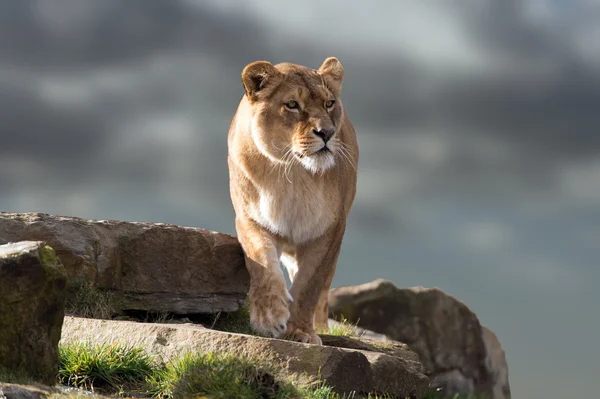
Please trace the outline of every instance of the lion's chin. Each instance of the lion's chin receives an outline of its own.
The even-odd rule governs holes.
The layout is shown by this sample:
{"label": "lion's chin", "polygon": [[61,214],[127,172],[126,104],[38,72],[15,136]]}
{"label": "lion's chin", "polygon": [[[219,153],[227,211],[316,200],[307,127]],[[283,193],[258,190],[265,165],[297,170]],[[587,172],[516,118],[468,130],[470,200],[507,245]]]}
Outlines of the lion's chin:
{"label": "lion's chin", "polygon": [[310,155],[299,158],[300,162],[304,168],[313,174],[322,173],[332,168],[335,164],[335,159],[333,153],[330,151],[322,151]]}

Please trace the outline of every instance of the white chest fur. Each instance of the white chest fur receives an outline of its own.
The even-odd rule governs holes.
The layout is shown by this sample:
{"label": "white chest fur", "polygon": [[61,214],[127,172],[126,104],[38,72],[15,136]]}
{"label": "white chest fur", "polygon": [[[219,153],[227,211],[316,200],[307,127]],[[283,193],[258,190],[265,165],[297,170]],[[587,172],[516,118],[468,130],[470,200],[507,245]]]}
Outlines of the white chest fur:
{"label": "white chest fur", "polygon": [[329,228],[336,219],[335,206],[327,196],[323,190],[314,190],[297,193],[290,186],[288,189],[284,188],[277,192],[261,192],[259,204],[253,211],[255,220],[265,228],[288,239],[292,244],[301,244],[320,236]]}

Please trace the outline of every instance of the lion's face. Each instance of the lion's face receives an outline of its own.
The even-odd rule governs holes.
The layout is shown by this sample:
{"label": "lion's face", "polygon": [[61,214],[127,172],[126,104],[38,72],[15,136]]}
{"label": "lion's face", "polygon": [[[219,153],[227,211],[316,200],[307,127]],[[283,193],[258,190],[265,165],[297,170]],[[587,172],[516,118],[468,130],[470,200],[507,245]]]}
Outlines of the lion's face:
{"label": "lion's face", "polygon": [[252,106],[252,137],[259,150],[272,161],[288,165],[296,163],[300,164],[312,173],[323,172],[333,167],[344,148],[339,136],[343,114],[343,108],[339,96],[341,85],[340,63],[336,60],[337,74],[322,67],[317,71],[291,64],[282,64],[274,66],[260,62],[251,64],[244,70],[243,81],[247,89],[248,98]]}

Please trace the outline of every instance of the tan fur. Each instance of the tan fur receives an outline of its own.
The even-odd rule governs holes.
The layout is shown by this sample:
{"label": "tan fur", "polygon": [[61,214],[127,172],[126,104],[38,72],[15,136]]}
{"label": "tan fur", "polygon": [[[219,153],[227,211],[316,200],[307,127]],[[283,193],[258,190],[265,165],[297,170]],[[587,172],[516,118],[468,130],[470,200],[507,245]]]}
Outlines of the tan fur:
{"label": "tan fur", "polygon": [[[321,344],[313,326],[327,327],[327,293],[333,278],[348,215],[356,193],[358,146],[353,126],[344,112],[340,96],[344,71],[340,61],[330,56],[318,70],[288,63],[273,65],[266,61],[257,61],[246,66],[241,74],[245,91],[231,124],[228,139],[228,159],[231,197],[236,215],[236,230],[246,258],[246,265],[251,277],[250,293],[251,323],[255,330],[267,336],[292,338],[304,342]],[[293,285],[288,291],[280,264],[280,259],[288,270]]]}

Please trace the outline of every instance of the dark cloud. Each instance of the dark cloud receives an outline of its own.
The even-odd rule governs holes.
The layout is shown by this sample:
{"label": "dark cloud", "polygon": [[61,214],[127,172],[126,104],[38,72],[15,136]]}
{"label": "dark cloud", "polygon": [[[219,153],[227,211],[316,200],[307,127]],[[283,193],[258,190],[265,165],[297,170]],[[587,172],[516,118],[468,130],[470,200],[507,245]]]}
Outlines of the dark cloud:
{"label": "dark cloud", "polygon": [[600,136],[596,134],[599,120],[597,110],[600,105],[600,75],[584,70],[574,68],[558,73],[552,81],[542,85],[519,80],[501,79],[494,81],[469,82],[467,79],[450,83],[441,94],[444,107],[440,106],[443,122],[455,129],[466,129],[475,131],[479,134],[490,134],[517,144],[527,150],[542,156],[546,151],[550,155],[562,157],[573,157],[597,155],[600,150]]}
{"label": "dark cloud", "polygon": [[[471,31],[470,37],[488,53],[495,56],[499,62],[511,66],[509,70],[483,76],[462,76],[446,80],[439,94],[439,108],[444,125],[459,130],[473,131],[477,134],[488,134],[512,143],[531,157],[547,157],[559,162],[566,158],[597,156],[600,151],[600,136],[596,133],[600,117],[596,111],[600,106],[600,70],[597,64],[587,61],[574,50],[576,28],[592,24],[592,15],[600,16],[600,6],[594,7],[577,2],[556,3],[555,7],[560,7],[558,21],[549,22],[527,10],[534,3],[512,0],[499,2],[493,1],[482,2],[487,5],[467,13],[464,21]],[[599,43],[589,42],[590,48],[597,47]]]}
{"label": "dark cloud", "polygon": [[[600,96],[600,78],[596,68],[569,49],[571,31],[559,25],[534,23],[517,1],[465,3],[455,9],[467,39],[477,44],[480,57],[493,57],[500,67],[493,69],[432,65],[416,57],[407,48],[390,49],[386,54],[376,48],[359,50],[346,43],[334,49],[328,45],[315,46],[316,32],[300,37],[283,34],[247,13],[244,8],[225,13],[200,2],[158,0],[54,1],[26,0],[2,2],[0,9],[0,68],[21,70],[16,82],[5,79],[0,92],[0,136],[10,138],[0,151],[61,169],[75,180],[133,180],[138,185],[158,186],[165,178],[163,170],[171,160],[153,139],[135,141],[135,146],[118,152],[113,147],[118,136],[149,119],[159,124],[159,119],[150,116],[176,114],[185,119],[204,142],[188,143],[198,156],[182,154],[194,168],[184,180],[190,182],[198,169],[204,186],[223,190],[226,173],[210,164],[224,165],[227,127],[242,92],[239,74],[245,63],[258,59],[299,62],[316,68],[329,54],[339,56],[347,69],[344,96],[346,107],[363,140],[377,140],[376,132],[400,138],[422,131],[437,135],[443,142],[444,159],[434,168],[425,168],[417,158],[413,164],[393,152],[380,159],[391,158],[391,166],[413,171],[423,189],[412,191],[416,195],[438,190],[480,192],[495,191],[551,190],[556,183],[556,172],[566,164],[595,158],[600,153],[600,136],[596,134]],[[43,91],[50,83],[58,92],[71,89],[82,93],[83,100],[63,104]],[[502,148],[502,154],[491,158],[477,143],[486,140],[488,146]],[[413,145],[398,140],[390,145]],[[68,4],[70,12],[59,11]],[[365,209],[367,215],[376,211]]]}
{"label": "dark cloud", "polygon": [[97,151],[98,144],[109,134],[102,118],[93,111],[85,109],[68,109],[45,100],[36,92],[29,87],[13,86],[6,84],[0,84],[0,139],[3,143],[0,147],[0,157],[10,155],[15,156],[30,157],[42,163],[46,162],[69,169],[75,167],[81,159],[87,159]]}
{"label": "dark cloud", "polygon": [[[55,8],[38,0],[8,1],[0,4],[0,66],[25,67],[20,85],[11,84],[2,91],[0,133],[21,132],[0,150],[64,168],[71,175],[87,175],[94,179],[130,178],[138,184],[159,185],[167,157],[155,143],[141,140],[128,151],[115,152],[110,141],[150,115],[181,113],[204,138],[204,145],[189,143],[201,157],[190,162],[203,170],[203,183],[213,188],[222,187],[225,174],[202,166],[224,159],[226,129],[241,92],[239,73],[245,64],[256,59],[299,62],[316,68],[330,54],[330,46],[315,47],[311,43],[316,35],[297,38],[273,33],[243,10],[225,13],[198,2],[148,0],[55,2]],[[468,38],[480,46],[481,57],[496,57],[501,68],[470,73],[467,66],[462,69],[424,65],[404,48],[384,54],[373,49],[367,57],[350,45],[339,46],[337,53],[347,69],[344,96],[347,109],[363,140],[370,140],[374,131],[400,137],[422,130],[444,138],[446,156],[438,168],[419,173],[420,163],[413,164],[422,187],[473,191],[553,188],[555,171],[567,163],[592,158],[600,153],[600,136],[595,134],[600,104],[600,78],[593,65],[585,63],[569,50],[567,38],[555,39],[566,31],[556,25],[533,24],[517,1],[461,5],[457,14]],[[57,75],[64,79],[53,84],[60,89],[63,83],[89,95],[79,106],[56,104],[56,98],[40,96],[40,86]],[[475,144],[484,139],[505,150],[499,157],[491,158]],[[74,12],[58,12],[56,7],[70,3]],[[162,68],[150,66],[161,58],[168,61]],[[103,80],[92,73],[105,70],[108,77]],[[41,145],[28,149],[30,142],[37,142]],[[555,66],[549,73],[544,65]],[[398,157],[398,166],[406,163]]]}
{"label": "dark cloud", "polygon": [[249,38],[254,38],[257,44],[265,41],[263,31],[255,23],[234,15],[224,16],[207,7],[193,6],[180,0],[133,0],[125,2],[117,0],[82,0],[78,1],[11,0],[0,3],[0,53],[5,63],[44,68],[64,68],[93,67],[143,59],[160,51],[172,52],[185,51],[204,52],[229,62],[239,63],[248,62],[253,56],[251,47],[246,45]]}

